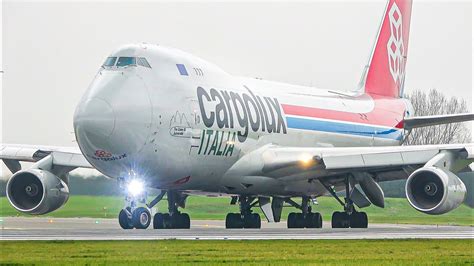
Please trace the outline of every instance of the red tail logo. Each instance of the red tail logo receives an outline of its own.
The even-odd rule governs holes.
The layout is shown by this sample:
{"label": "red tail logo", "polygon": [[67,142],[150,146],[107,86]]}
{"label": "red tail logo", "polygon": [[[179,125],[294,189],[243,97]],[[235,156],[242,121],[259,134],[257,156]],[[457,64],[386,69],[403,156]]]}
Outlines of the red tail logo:
{"label": "red tail logo", "polygon": [[394,81],[399,88],[403,88],[403,85],[405,73],[405,62],[404,53],[405,51],[403,39],[403,17],[398,7],[395,2],[394,2],[389,12],[389,16],[391,35],[387,44],[389,68]]}
{"label": "red tail logo", "polygon": [[405,68],[407,56],[411,10],[411,0],[389,0],[379,33],[371,59],[365,83],[365,89],[366,93],[392,97],[400,97],[403,92],[405,76]]}

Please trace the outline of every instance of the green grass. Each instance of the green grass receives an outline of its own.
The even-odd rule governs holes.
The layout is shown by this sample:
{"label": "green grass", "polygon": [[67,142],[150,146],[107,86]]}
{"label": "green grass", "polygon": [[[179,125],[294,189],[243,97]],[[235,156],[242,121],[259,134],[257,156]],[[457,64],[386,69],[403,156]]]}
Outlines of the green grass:
{"label": "green grass", "polygon": [[161,241],[16,241],[0,241],[0,264],[59,264],[63,265],[78,264],[134,264],[217,264],[244,264],[283,265],[310,264],[339,265],[343,264],[376,265],[398,264],[403,265],[444,265],[449,264],[458,265],[463,264],[474,265],[473,240],[274,240],[252,241],[195,241],[163,240]]}
{"label": "green grass", "polygon": [[[474,225],[474,210],[464,205],[447,214],[434,216],[421,213],[413,209],[408,203],[406,199],[386,198],[386,207],[383,209],[372,206],[362,209],[368,213],[370,222],[377,223],[433,224]],[[79,196],[71,196],[67,205],[56,211],[46,215],[50,217],[82,217],[105,218],[115,218],[124,204],[122,197]],[[229,205],[230,200],[227,198],[219,198],[199,197],[189,197],[186,203],[186,212],[189,213],[192,219],[209,219],[216,220],[225,218],[226,213],[238,211],[238,206]],[[329,221],[333,211],[342,209],[333,198],[327,197],[320,197],[318,206],[313,206],[315,210],[321,212],[324,220]],[[0,212],[1,216],[13,216],[22,215],[11,207],[6,198],[0,198]],[[281,218],[286,219],[288,212],[297,210],[294,208],[285,208]],[[166,211],[166,201],[162,201],[158,206],[158,210]],[[259,211],[259,207],[254,209]]]}

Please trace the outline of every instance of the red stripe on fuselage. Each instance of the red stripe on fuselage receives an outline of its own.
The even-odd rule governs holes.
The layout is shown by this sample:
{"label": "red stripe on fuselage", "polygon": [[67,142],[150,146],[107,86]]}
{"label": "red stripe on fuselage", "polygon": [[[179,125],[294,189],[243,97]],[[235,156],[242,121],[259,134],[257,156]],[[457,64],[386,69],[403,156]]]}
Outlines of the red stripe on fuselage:
{"label": "red stripe on fuselage", "polygon": [[281,104],[284,112],[287,115],[293,115],[305,117],[325,119],[366,124],[384,126],[396,128],[403,128],[403,119],[406,107],[402,99],[372,96],[375,103],[374,109],[370,112],[366,113],[355,113],[332,110],[301,106]]}

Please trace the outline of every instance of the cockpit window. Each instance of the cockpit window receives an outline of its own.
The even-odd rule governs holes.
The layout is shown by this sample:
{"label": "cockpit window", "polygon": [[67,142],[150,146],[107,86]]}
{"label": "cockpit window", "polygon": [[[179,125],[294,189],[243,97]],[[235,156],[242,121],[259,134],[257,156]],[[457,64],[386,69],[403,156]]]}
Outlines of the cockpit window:
{"label": "cockpit window", "polygon": [[104,63],[103,66],[105,67],[109,67],[114,66],[116,61],[117,57],[108,57]]}
{"label": "cockpit window", "polygon": [[104,68],[121,67],[131,66],[135,66],[139,65],[144,67],[151,68],[151,67],[146,58],[142,57],[108,57],[102,66]]}
{"label": "cockpit window", "polygon": [[136,58],[134,57],[119,57],[119,58],[116,65],[118,67],[122,67],[130,65],[136,65]]}
{"label": "cockpit window", "polygon": [[145,58],[141,57],[139,57],[138,60],[138,65],[140,65],[146,67],[151,68],[150,64],[148,62]]}

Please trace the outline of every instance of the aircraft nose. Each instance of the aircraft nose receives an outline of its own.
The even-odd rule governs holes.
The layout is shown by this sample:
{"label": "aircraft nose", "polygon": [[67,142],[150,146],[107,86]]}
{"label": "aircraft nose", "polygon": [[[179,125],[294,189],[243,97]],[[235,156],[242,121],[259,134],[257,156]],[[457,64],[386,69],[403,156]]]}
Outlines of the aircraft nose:
{"label": "aircraft nose", "polygon": [[146,84],[141,77],[129,71],[130,72],[105,72],[97,76],[86,92],[76,110],[74,118],[74,129],[77,142],[82,152],[95,168],[111,176],[119,176],[122,170],[127,170],[130,165],[139,166],[142,158],[146,158],[146,153],[141,152],[145,147],[152,128],[152,107]]}
{"label": "aircraft nose", "polygon": [[94,139],[98,138],[103,140],[111,136],[114,130],[115,124],[115,116],[113,108],[108,102],[102,99],[98,98],[90,98],[80,105],[76,113],[75,123],[77,128],[83,129],[83,131],[87,136],[88,139]]}

